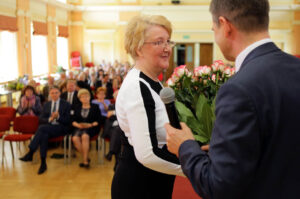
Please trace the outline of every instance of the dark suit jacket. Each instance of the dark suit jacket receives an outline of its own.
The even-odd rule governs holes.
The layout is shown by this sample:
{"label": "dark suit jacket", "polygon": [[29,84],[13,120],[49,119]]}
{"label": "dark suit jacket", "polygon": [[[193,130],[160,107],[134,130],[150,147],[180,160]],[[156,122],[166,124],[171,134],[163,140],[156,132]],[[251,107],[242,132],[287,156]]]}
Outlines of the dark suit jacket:
{"label": "dark suit jacket", "polygon": [[[81,103],[78,98],[77,96],[78,92],[76,91],[74,91],[73,100],[71,105],[71,109],[75,109],[73,108],[79,104],[81,104]],[[61,94],[60,98],[65,100],[66,102],[68,97],[68,92],[65,92]]]}
{"label": "dark suit jacket", "polygon": [[[99,108],[98,105],[94,104],[91,104],[91,107],[88,115],[86,119],[84,119],[81,115],[82,105],[77,105],[74,110],[74,114],[71,117],[71,121],[73,122],[75,121],[79,123],[83,122],[90,123],[94,122],[98,122],[98,125],[94,127],[87,129],[87,132],[90,136],[91,137],[98,133],[99,133],[100,129],[101,119],[101,113]],[[77,129],[76,127],[73,127],[73,131]]]}
{"label": "dark suit jacket", "polygon": [[300,122],[300,59],[284,53],[271,42],[258,47],[247,56],[239,72],[223,85],[218,92],[216,103],[216,119],[211,140],[209,154],[202,151],[196,142],[189,140],[184,142],[179,149],[179,157],[184,172],[191,182],[195,190],[205,198],[222,199],[295,199],[300,197]]}
{"label": "dark suit jacket", "polygon": [[[70,122],[70,104],[64,100],[62,99],[60,99],[59,108],[58,113],[59,111],[59,117],[57,121],[60,124],[58,125],[63,125],[65,130],[65,133],[67,133]],[[50,102],[46,102],[43,108],[43,111],[39,118],[40,125],[41,124],[46,124],[50,123],[48,122],[51,115],[51,105],[52,101],[48,101]]]}

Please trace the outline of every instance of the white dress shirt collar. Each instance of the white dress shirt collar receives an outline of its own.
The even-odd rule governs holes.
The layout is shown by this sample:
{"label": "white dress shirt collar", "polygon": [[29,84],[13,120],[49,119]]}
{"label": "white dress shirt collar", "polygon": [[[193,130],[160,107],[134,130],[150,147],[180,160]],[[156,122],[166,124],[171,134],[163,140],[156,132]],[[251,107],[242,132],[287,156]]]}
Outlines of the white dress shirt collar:
{"label": "white dress shirt collar", "polygon": [[246,48],[237,56],[235,64],[235,71],[238,72],[240,70],[241,66],[248,54],[254,50],[256,48],[262,45],[273,41],[269,38],[266,39],[263,39],[254,43],[250,45]]}
{"label": "white dress shirt collar", "polygon": [[53,110],[54,103],[57,102],[56,105],[56,106],[55,110],[58,111],[59,109],[60,101],[60,97],[57,101],[53,101],[53,99],[51,105],[51,110]]}

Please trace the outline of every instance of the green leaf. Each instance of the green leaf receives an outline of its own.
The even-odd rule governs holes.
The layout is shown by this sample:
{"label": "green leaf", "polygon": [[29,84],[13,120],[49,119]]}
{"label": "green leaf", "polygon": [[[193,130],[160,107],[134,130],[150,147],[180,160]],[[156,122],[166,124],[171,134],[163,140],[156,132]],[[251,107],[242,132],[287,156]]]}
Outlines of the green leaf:
{"label": "green leaf", "polygon": [[182,103],[176,100],[175,103],[176,108],[179,113],[182,117],[194,117],[194,116],[190,109],[189,109]]}
{"label": "green leaf", "polygon": [[203,94],[201,94],[198,99],[196,106],[196,115],[198,120],[201,121],[202,113],[204,104],[207,104],[207,100]]}
{"label": "green leaf", "polygon": [[194,135],[195,140],[198,141],[199,141],[204,144],[208,144],[209,143],[209,139],[207,139],[207,138],[200,135]]}
{"label": "green leaf", "polygon": [[212,128],[213,113],[210,106],[206,103],[203,106],[201,120],[202,118],[202,121],[200,120],[203,125],[203,130],[209,138],[211,136]]}

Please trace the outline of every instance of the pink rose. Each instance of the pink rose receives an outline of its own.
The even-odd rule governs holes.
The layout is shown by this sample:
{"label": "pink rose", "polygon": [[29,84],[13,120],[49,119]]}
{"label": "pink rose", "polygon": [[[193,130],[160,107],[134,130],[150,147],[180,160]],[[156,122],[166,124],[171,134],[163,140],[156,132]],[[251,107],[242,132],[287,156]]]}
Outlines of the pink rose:
{"label": "pink rose", "polygon": [[215,63],[212,64],[212,68],[214,72],[220,70],[220,71],[224,71],[225,67],[225,65],[223,61],[221,60],[217,60],[213,62]]}
{"label": "pink rose", "polygon": [[171,77],[173,82],[177,82],[179,79],[180,78],[177,74],[176,72],[175,74],[175,70]]}
{"label": "pink rose", "polygon": [[174,86],[175,84],[172,78],[170,78],[167,80],[167,84],[170,88],[170,86]]}
{"label": "pink rose", "polygon": [[175,74],[179,77],[183,76],[183,75],[188,73],[188,70],[186,69],[186,65],[181,65],[177,67],[176,67],[174,71]]}
{"label": "pink rose", "polygon": [[212,81],[215,82],[216,82],[216,75],[214,73],[212,76]]}
{"label": "pink rose", "polygon": [[197,76],[201,76],[202,74],[202,68],[204,67],[200,66],[197,66],[199,67],[194,68],[194,75]]}
{"label": "pink rose", "polygon": [[202,74],[205,75],[209,75],[211,72],[211,67],[208,66],[204,66],[202,70]]}
{"label": "pink rose", "polygon": [[235,68],[231,68],[231,75],[234,75],[235,73]]}
{"label": "pink rose", "polygon": [[226,67],[224,71],[225,75],[226,73],[226,76],[230,77],[228,76],[231,76],[231,68],[230,67]]}

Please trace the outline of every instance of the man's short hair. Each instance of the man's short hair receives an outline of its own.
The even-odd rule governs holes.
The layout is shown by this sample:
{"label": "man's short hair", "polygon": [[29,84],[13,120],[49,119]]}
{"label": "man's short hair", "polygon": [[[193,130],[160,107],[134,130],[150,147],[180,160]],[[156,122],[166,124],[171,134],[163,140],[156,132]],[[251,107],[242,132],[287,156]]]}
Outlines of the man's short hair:
{"label": "man's short hair", "polygon": [[269,12],[270,8],[268,0],[212,0],[210,6],[210,12],[212,13],[214,22],[219,26],[219,17],[222,16],[232,23],[238,30],[245,32],[258,32],[268,30],[269,22]]}
{"label": "man's short hair", "polygon": [[60,91],[59,87],[56,85],[54,85],[50,87],[49,90],[50,91],[53,89],[58,89],[56,90]]}

